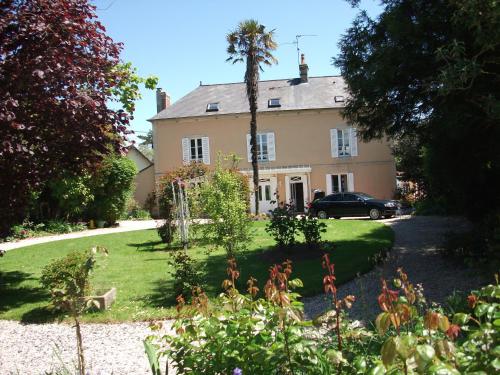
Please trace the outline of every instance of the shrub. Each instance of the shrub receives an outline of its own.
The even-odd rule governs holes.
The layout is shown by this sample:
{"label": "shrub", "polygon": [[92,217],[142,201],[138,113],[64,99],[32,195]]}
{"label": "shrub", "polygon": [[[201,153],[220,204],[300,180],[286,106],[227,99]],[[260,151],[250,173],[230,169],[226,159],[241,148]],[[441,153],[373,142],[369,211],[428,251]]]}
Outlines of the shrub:
{"label": "shrub", "polygon": [[170,254],[170,257],[167,263],[174,269],[171,273],[174,280],[174,288],[175,296],[182,296],[187,300],[193,289],[201,285],[201,278],[198,266],[194,260],[183,250],[177,250]]}
{"label": "shrub", "polygon": [[50,182],[48,186],[50,190],[52,198],[56,201],[58,207],[63,217],[67,219],[80,219],[94,199],[94,194],[91,183],[92,177],[89,173],[84,173],[77,176],[69,176]]}
{"label": "shrub", "polygon": [[79,375],[85,375],[85,364],[80,323],[80,315],[90,306],[88,297],[90,290],[90,274],[95,264],[95,256],[98,250],[107,254],[107,250],[100,247],[96,247],[91,250],[85,251],[74,251],[63,257],[52,262],[43,269],[40,281],[44,287],[49,288],[51,304],[57,309],[69,314],[75,323],[77,343],[78,363]]}
{"label": "shrub", "polygon": [[201,185],[198,189],[199,197],[198,196],[200,209],[210,221],[201,228],[205,237],[211,245],[224,247],[229,257],[233,256],[237,252],[245,249],[249,239],[251,222],[248,213],[248,196],[243,196],[241,192],[246,191],[245,184],[247,184],[246,178],[242,179],[240,174],[235,170],[231,169],[227,169],[222,166],[222,158],[220,155],[215,169]]}
{"label": "shrub", "polygon": [[303,233],[305,240],[306,244],[310,247],[317,247],[321,242],[321,233],[325,233],[327,225],[314,217],[309,217],[304,215],[298,222],[297,227],[299,231]]}
{"label": "shrub", "polygon": [[298,295],[291,290],[302,285],[299,279],[289,279],[292,272],[291,261],[271,267],[269,278],[264,289],[266,298],[255,299],[258,292],[256,280],[251,278],[248,282],[248,294],[240,294],[235,285],[239,274],[233,258],[228,263],[228,279],[223,282],[226,291],[209,305],[206,295],[199,289],[195,289],[190,307],[186,306],[183,299],[179,299],[178,311],[188,310],[188,318],[179,317],[174,324],[177,335],[167,335],[158,340],[152,337],[150,341],[158,343],[159,352],[172,360],[177,374],[231,374],[235,373],[252,374],[333,374],[336,368],[328,361],[327,352],[321,348],[313,341],[305,338],[307,326],[301,321],[302,304],[297,301]]}
{"label": "shrub", "polygon": [[266,231],[273,237],[279,247],[284,248],[292,246],[295,244],[298,227],[298,220],[296,217],[293,206],[288,204],[284,204],[277,207],[271,211],[271,218],[266,227]]}
{"label": "shrub", "polygon": [[110,156],[105,159],[96,174],[93,188],[94,192],[94,199],[92,211],[96,218],[105,220],[112,225],[118,220],[126,208],[126,204],[132,192],[134,179],[137,173],[137,169],[133,161],[125,157],[114,156]]}
{"label": "shrub", "polygon": [[173,242],[176,230],[176,226],[174,222],[172,221],[165,221],[164,223],[157,227],[157,232],[163,243],[170,244]]}

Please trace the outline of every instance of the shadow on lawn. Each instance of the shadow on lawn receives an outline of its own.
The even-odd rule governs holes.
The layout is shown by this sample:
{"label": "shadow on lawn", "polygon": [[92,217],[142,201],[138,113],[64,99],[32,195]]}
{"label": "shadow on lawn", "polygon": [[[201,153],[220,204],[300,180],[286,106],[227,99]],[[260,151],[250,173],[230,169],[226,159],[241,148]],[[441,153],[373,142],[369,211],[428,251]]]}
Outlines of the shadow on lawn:
{"label": "shadow on lawn", "polygon": [[[282,250],[272,247],[264,247],[247,251],[236,256],[240,277],[237,282],[237,287],[241,293],[246,293],[246,283],[250,276],[255,277],[261,290],[269,276],[268,271],[271,265],[282,262],[288,259],[293,259],[293,278],[300,278],[304,283],[304,288],[297,291],[305,297],[322,293],[322,278],[324,272],[321,265],[321,258],[324,252],[316,249],[306,256],[296,253],[309,251],[302,243],[291,250]],[[377,261],[376,257],[388,251],[392,244],[393,234],[390,228],[383,226],[374,229],[363,235],[359,235],[351,240],[336,241],[333,247],[328,243],[326,249],[335,265],[338,285],[353,279],[358,273],[362,274],[371,270]],[[204,283],[204,289],[210,298],[222,292],[222,283],[226,276],[227,259],[225,254],[210,254],[201,266]],[[158,307],[169,307],[175,305],[175,293],[173,287],[173,280],[163,279],[157,281],[153,293],[144,297],[145,303]]]}
{"label": "shadow on lawn", "polygon": [[[30,274],[18,271],[0,271],[0,313],[8,311],[15,308],[18,308],[26,304],[37,304],[48,300],[49,296],[48,292],[44,289],[40,287],[29,287],[21,285],[24,281],[38,280]],[[23,314],[21,318],[21,322],[26,323],[38,323],[54,321],[57,317],[45,307],[37,307]]]}

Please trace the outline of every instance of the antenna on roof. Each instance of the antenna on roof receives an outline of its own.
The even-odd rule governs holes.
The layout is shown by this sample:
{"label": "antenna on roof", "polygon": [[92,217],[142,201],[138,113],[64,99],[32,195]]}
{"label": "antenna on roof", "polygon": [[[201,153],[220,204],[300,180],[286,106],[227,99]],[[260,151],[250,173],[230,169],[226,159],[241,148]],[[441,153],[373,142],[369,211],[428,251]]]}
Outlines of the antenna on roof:
{"label": "antenna on roof", "polygon": [[300,64],[300,51],[301,51],[299,47],[299,39],[303,37],[316,37],[319,35],[313,34],[299,34],[295,36],[295,41],[291,42],[284,43],[280,43],[280,45],[292,45],[292,44],[296,46],[297,54],[297,61],[299,66]]}
{"label": "antenna on roof", "polygon": [[297,52],[297,60],[299,66],[300,64],[300,53],[299,42],[299,38],[306,37],[316,37],[319,35],[313,34],[298,34],[300,35],[296,35],[296,43],[295,41]]}

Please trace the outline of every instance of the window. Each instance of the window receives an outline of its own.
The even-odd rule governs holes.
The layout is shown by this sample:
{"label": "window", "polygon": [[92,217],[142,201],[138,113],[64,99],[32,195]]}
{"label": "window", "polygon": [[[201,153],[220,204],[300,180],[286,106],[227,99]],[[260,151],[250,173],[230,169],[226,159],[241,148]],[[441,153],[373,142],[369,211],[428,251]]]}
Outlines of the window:
{"label": "window", "polygon": [[338,148],[338,155],[341,156],[349,156],[351,155],[350,148],[350,135],[348,129],[339,129],[337,130]]}
{"label": "window", "polygon": [[257,159],[260,161],[268,161],[269,159],[268,150],[268,146],[267,133],[259,133],[261,134],[257,134]]}
{"label": "window", "polygon": [[336,103],[340,102],[344,102],[344,96],[336,96],[335,95],[334,100]]}
{"label": "window", "polygon": [[346,173],[342,174],[327,174],[326,177],[327,190],[327,194],[337,193],[350,192],[354,191],[354,178],[353,173]]}
{"label": "window", "polygon": [[202,139],[200,138],[193,138],[191,139],[190,140],[190,161],[194,161],[198,162],[203,160],[203,154]]}
{"label": "window", "polygon": [[347,157],[358,156],[357,141],[357,137],[356,130],[351,127],[348,128],[338,129],[330,129],[331,145],[331,149],[332,157],[336,158],[339,157]]}
{"label": "window", "polygon": [[210,163],[209,138],[202,136],[196,136],[188,138],[182,138],[182,155],[183,163],[186,165],[192,162],[202,162],[205,164],[209,165]]}
{"label": "window", "polygon": [[[257,160],[260,162],[275,161],[275,140],[274,133],[270,132],[271,133],[258,133],[256,138],[257,144]],[[251,162],[252,157],[251,153],[251,149],[250,140],[251,138],[249,134],[247,134],[247,144],[248,162]]]}
{"label": "window", "polygon": [[327,196],[323,199],[326,201],[340,201],[341,199],[341,194],[333,194],[328,196]]}
{"label": "window", "polygon": [[213,102],[215,103],[211,103],[207,104],[206,112],[214,112],[219,110],[219,103],[217,102]]}
{"label": "window", "polygon": [[343,201],[347,201],[351,202],[358,201],[358,197],[356,195],[352,194],[344,194],[343,197]]}
{"label": "window", "polygon": [[280,100],[279,98],[268,99],[268,107],[270,108],[277,107],[281,107]]}

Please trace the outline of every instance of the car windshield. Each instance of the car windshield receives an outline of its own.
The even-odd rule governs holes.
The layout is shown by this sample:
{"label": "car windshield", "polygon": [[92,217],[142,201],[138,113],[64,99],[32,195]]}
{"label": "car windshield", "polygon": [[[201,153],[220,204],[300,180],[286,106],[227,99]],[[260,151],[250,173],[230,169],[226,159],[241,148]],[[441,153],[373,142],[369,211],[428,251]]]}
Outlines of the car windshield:
{"label": "car windshield", "polygon": [[374,199],[375,199],[374,197],[364,193],[357,193],[358,196],[365,200]]}

